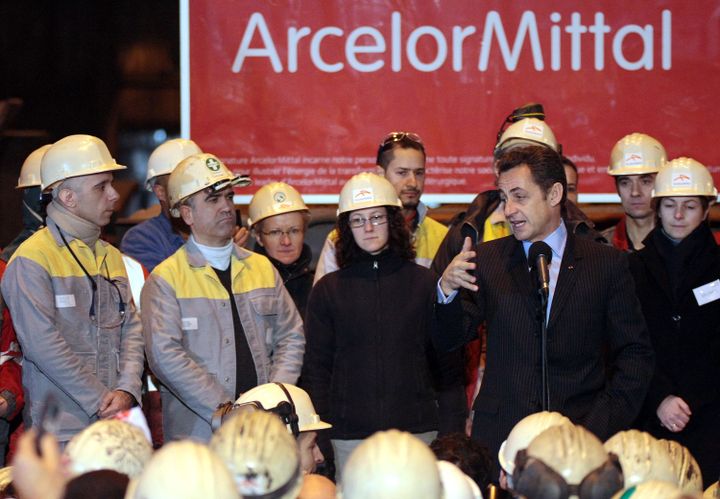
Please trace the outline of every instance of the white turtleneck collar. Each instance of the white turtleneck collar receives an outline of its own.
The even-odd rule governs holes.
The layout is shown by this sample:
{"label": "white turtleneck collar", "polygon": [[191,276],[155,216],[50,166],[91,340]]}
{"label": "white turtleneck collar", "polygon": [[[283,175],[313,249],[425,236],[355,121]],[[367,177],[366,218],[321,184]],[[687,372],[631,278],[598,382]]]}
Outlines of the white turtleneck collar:
{"label": "white turtleneck collar", "polygon": [[191,235],[190,239],[193,243],[196,246],[207,261],[212,267],[221,271],[225,271],[229,267],[234,245],[232,239],[230,239],[227,245],[219,247],[206,246],[201,244]]}

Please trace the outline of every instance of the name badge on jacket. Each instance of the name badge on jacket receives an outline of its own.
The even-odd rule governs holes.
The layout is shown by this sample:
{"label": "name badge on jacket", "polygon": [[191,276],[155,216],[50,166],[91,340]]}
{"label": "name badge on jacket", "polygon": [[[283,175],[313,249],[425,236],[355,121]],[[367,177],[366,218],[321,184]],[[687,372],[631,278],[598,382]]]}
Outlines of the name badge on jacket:
{"label": "name badge on jacket", "polygon": [[693,289],[693,292],[695,296],[699,306],[701,306],[716,300],[720,299],[720,279],[716,280]]}
{"label": "name badge on jacket", "polygon": [[71,308],[76,306],[76,302],[74,294],[68,294],[64,295],[55,295],[55,304],[56,308]]}
{"label": "name badge on jacket", "polygon": [[197,317],[184,317],[181,319],[182,323],[182,329],[185,330],[198,330],[198,321]]}

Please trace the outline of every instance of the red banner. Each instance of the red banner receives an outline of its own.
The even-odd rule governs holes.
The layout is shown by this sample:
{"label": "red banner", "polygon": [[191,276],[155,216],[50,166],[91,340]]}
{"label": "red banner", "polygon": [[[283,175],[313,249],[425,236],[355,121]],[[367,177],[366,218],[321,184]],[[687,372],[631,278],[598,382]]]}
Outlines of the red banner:
{"label": "red banner", "polygon": [[[374,167],[377,144],[389,130],[412,130],[423,137],[429,157],[425,199],[459,201],[492,186],[491,155],[500,123],[512,109],[530,101],[543,103],[549,124],[567,155],[579,166],[581,201],[606,199],[592,194],[615,192],[606,170],[612,145],[624,135],[639,130],[663,142],[669,157],[690,156],[709,166],[720,186],[720,154],[713,127],[716,92],[720,89],[720,5],[716,0],[627,2],[421,1],[356,2],[347,0],[271,1],[194,0],[183,4],[183,135],[192,137],[206,151],[217,154],[234,170],[252,175],[255,186],[237,193],[248,194],[269,181],[284,180],[306,195],[335,195],[350,175]],[[327,196],[309,196],[309,201],[327,201]]]}

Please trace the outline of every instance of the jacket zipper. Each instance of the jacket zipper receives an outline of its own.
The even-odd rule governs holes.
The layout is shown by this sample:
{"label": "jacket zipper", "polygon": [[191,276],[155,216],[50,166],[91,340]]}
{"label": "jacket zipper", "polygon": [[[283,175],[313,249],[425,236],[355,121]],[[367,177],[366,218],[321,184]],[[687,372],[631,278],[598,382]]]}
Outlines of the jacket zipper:
{"label": "jacket zipper", "polygon": [[385,412],[383,395],[383,391],[384,367],[382,361],[382,353],[379,348],[381,338],[380,337],[380,305],[381,301],[380,297],[379,264],[377,260],[373,260],[373,269],[375,272],[375,283],[376,291],[375,295],[376,299],[376,319],[377,323],[375,329],[375,342],[376,356],[378,364],[378,378],[377,391],[379,403],[379,416],[384,419]]}

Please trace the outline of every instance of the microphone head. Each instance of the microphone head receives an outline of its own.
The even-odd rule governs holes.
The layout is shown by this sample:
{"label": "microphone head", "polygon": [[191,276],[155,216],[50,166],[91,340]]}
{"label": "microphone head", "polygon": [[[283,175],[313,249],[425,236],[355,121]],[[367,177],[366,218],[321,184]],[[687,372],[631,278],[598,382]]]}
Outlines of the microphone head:
{"label": "microphone head", "polygon": [[535,268],[537,263],[538,258],[540,255],[544,255],[548,266],[551,262],[552,258],[552,251],[549,245],[543,241],[537,241],[532,243],[529,249],[528,256],[528,261],[531,268]]}

